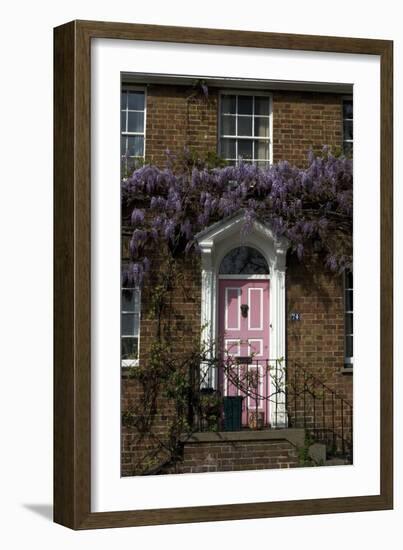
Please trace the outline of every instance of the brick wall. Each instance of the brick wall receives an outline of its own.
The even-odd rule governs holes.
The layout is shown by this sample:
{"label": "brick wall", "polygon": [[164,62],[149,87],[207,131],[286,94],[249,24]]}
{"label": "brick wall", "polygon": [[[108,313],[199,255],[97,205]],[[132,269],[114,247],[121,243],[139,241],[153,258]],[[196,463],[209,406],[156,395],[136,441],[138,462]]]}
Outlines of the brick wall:
{"label": "brick wall", "polygon": [[[170,454],[163,448],[159,448],[156,444],[156,438],[165,445],[169,445],[167,428],[174,419],[174,411],[170,402],[164,399],[158,399],[158,411],[153,420],[152,435],[140,436],[139,432],[132,427],[122,424],[122,449],[121,472],[122,476],[140,475],[145,472],[162,474],[215,472],[228,471],[238,471],[254,469],[267,469],[296,467],[300,465],[297,447],[285,438],[272,439],[228,441],[222,440],[218,442],[212,441],[184,442],[181,453],[176,462],[170,462]],[[138,405],[141,400],[141,390],[138,381],[124,377],[123,381],[124,395],[122,402],[122,410],[129,410],[133,404]]]}
{"label": "brick wall", "polygon": [[[177,260],[177,270],[175,276],[175,284],[168,294],[169,303],[165,311],[164,320],[165,332],[170,331],[167,337],[172,338],[173,348],[177,347],[179,354],[188,352],[194,348],[195,343],[200,341],[201,280],[200,258],[195,255],[189,255]],[[160,279],[151,275],[142,291],[142,302],[140,348],[140,361],[146,361],[150,350],[150,344],[156,333],[157,321],[151,314],[154,287]],[[158,265],[158,259],[152,259],[153,265]]]}
{"label": "brick wall", "polygon": [[273,93],[273,161],[286,160],[298,166],[306,166],[307,151],[311,148],[318,153],[322,150],[323,145],[328,145],[334,150],[340,150],[342,143],[342,101],[340,95],[332,94],[306,93],[282,92]]}
{"label": "brick wall", "polygon": [[[202,154],[211,151],[217,152],[218,90],[210,87],[208,100],[193,88],[181,86],[172,86],[150,85],[147,89],[146,146],[146,161],[163,166],[166,156],[164,151],[181,152],[186,145]],[[287,160],[299,166],[305,166],[309,147],[319,152],[325,144],[336,150],[340,150],[342,143],[342,99],[340,95],[308,92],[281,92],[273,92],[273,161]]]}
{"label": "brick wall", "polygon": [[182,461],[172,467],[165,469],[164,473],[190,473],[235,471],[264,469],[287,468],[299,466],[297,450],[290,442],[283,440],[264,441],[212,442],[207,443],[203,442],[185,443]]}
{"label": "brick wall", "polygon": [[125,419],[125,415],[132,414],[138,417],[143,411],[144,393],[141,383],[136,379],[130,378],[128,371],[124,369],[122,379],[122,397],[121,401],[122,419],[121,446],[121,476],[141,475],[167,461],[170,457],[169,453],[163,448],[168,444],[169,428],[175,418],[173,403],[167,399],[158,398],[157,410],[153,416],[150,432],[145,434],[130,422],[130,418]]}
{"label": "brick wall", "polygon": [[[348,445],[352,430],[352,408],[348,405],[353,403],[353,375],[343,370],[344,362],[344,289],[342,276],[329,273],[323,269],[321,264],[316,262],[302,264],[291,256],[287,261],[286,290],[287,332],[287,373],[289,385],[289,396],[288,407],[290,414],[290,420],[294,426],[316,430],[316,435],[326,440],[338,450],[343,450],[343,442]],[[300,321],[291,321],[290,317],[292,312],[301,313]],[[301,390],[305,386],[309,391],[304,394]]]}
{"label": "brick wall", "polygon": [[[164,335],[171,343],[179,364],[181,359],[191,353],[200,342],[201,274],[199,256],[190,255],[177,260],[177,271],[174,278],[174,283],[167,295],[169,301],[167,310],[170,312],[164,315],[163,328]],[[122,475],[137,475],[145,469],[150,469],[164,462],[170,456],[163,449],[155,454],[155,450],[168,442],[169,431],[176,419],[173,401],[162,397],[163,391],[159,388],[156,411],[153,417],[149,435],[145,435],[134,426],[123,423],[122,436]],[[153,271],[143,289],[141,298],[140,363],[147,366],[151,345],[155,338],[157,327],[157,320],[152,313],[153,291],[155,285],[161,283],[160,274]],[[122,414],[131,413],[138,417],[144,410],[144,393],[141,383],[129,376],[129,372],[123,368],[122,385]],[[164,253],[151,259],[153,265],[161,265]]]}
{"label": "brick wall", "polygon": [[[341,370],[344,364],[344,300],[343,293],[344,289],[342,276],[325,271],[321,263],[301,263],[294,257],[290,255],[287,259],[286,286],[287,332],[287,359],[291,362],[297,362],[309,368],[311,372],[324,382],[329,383],[336,392],[348,400],[352,399],[351,376],[343,374]],[[293,311],[301,314],[301,321],[290,321],[290,315]]]}
{"label": "brick wall", "polygon": [[182,152],[186,145],[202,154],[216,150],[217,144],[217,103],[218,93],[215,89],[210,90],[208,98],[193,88],[181,86],[164,86],[150,85],[147,89],[146,145],[145,149],[147,162],[163,166],[166,158],[165,152],[167,148],[174,153]]}

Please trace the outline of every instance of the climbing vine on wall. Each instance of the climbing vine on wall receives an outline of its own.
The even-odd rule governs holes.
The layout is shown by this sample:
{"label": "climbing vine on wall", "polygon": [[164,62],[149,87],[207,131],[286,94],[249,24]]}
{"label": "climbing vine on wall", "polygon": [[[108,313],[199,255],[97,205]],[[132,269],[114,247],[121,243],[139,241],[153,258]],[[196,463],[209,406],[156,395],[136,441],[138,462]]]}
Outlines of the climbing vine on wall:
{"label": "climbing vine on wall", "polygon": [[302,262],[308,250],[322,259],[331,271],[340,272],[352,266],[352,217],[353,211],[352,160],[343,156],[335,157],[326,146],[319,157],[309,152],[307,168],[298,168],[285,161],[276,163],[265,169],[250,164],[242,163],[237,166],[214,167],[207,157],[202,161],[187,150],[180,159],[169,154],[166,168],[147,165],[137,170],[121,184],[124,208],[130,208],[130,222],[133,230],[130,241],[130,253],[132,261],[125,273],[126,284],[141,284],[150,267],[151,252],[162,242],[166,244],[172,256],[198,252],[197,233],[214,222],[241,211],[245,214],[242,231],[245,236],[256,220],[269,224],[278,237],[284,236],[290,241],[291,249]]}

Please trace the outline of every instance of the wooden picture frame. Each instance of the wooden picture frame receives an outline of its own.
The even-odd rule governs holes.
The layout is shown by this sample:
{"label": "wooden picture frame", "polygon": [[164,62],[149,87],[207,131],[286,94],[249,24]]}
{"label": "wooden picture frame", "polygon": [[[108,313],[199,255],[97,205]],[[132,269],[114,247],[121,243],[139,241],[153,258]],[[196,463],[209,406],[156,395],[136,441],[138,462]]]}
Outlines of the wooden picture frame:
{"label": "wooden picture frame", "polygon": [[[393,154],[393,42],[380,40],[299,35],[85,21],[74,21],[56,28],[54,32],[54,188],[55,195],[54,212],[54,294],[54,518],[55,522],[74,529],[102,528],[286,516],[391,509],[393,505],[393,389],[392,385],[393,345],[393,254],[392,214]],[[380,186],[381,276],[380,280],[381,394],[380,491],[379,495],[319,499],[142,510],[113,511],[92,513],[90,500],[91,458],[91,425],[90,358],[91,354],[90,231],[91,209],[90,180],[90,125],[91,41],[95,38],[109,38],[121,40],[136,40],[323,52],[353,53],[380,56],[381,70],[381,175]]]}

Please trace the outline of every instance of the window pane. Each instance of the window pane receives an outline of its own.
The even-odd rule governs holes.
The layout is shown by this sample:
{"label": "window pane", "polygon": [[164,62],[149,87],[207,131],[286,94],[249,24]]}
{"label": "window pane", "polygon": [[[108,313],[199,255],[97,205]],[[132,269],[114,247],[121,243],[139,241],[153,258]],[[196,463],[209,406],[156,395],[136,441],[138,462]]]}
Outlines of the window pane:
{"label": "window pane", "polygon": [[344,121],[343,125],[343,129],[344,139],[347,140],[352,140],[353,138],[353,121]]}
{"label": "window pane", "polygon": [[221,133],[224,135],[235,135],[236,133],[236,118],[235,116],[223,115],[221,121],[222,119],[222,126]]}
{"label": "window pane", "polygon": [[134,336],[138,334],[139,324],[139,315],[137,314],[126,313],[122,313],[121,317],[122,319],[122,335],[127,336]]}
{"label": "window pane", "polygon": [[137,359],[138,357],[138,338],[131,338],[123,337],[121,340],[121,351],[122,359]]}
{"label": "window pane", "polygon": [[252,134],[252,117],[246,116],[248,117],[242,116],[244,117],[238,117],[238,135],[247,136],[251,136]]}
{"label": "window pane", "polygon": [[351,313],[346,313],[345,318],[345,329],[346,335],[351,334],[353,334],[353,314]]}
{"label": "window pane", "polygon": [[353,143],[351,142],[344,142],[343,145],[343,153],[348,157],[352,157],[353,153]]}
{"label": "window pane", "polygon": [[255,142],[255,157],[260,160],[265,160],[269,159],[269,141],[257,140]]}
{"label": "window pane", "polygon": [[346,290],[345,297],[345,307],[346,311],[353,311],[353,291],[351,290]]}
{"label": "window pane", "polygon": [[270,107],[269,98],[267,97],[256,96],[255,99],[255,114],[258,115],[267,115],[267,117],[270,113]]}
{"label": "window pane", "polygon": [[138,158],[130,157],[127,160],[127,175],[129,176],[136,170],[144,166],[144,163],[142,157]]}
{"label": "window pane", "polygon": [[136,289],[122,289],[122,311],[128,311],[139,312],[140,298],[140,292]]}
{"label": "window pane", "polygon": [[134,322],[135,315],[133,314],[123,314],[121,315],[122,335],[129,335],[133,336],[135,334],[134,332],[134,328],[135,320]]}
{"label": "window pane", "polygon": [[260,137],[269,137],[269,118],[264,118],[256,117],[255,120],[254,135]]}
{"label": "window pane", "polygon": [[248,159],[252,159],[253,157],[253,144],[251,140],[239,140],[238,143],[238,158],[242,157],[241,158],[246,160]]}
{"label": "window pane", "polygon": [[126,91],[122,91],[121,94],[121,109],[126,109],[127,107],[127,93]]}
{"label": "window pane", "polygon": [[270,165],[269,161],[263,161],[255,160],[255,162],[254,162],[259,168],[264,169],[268,168]]}
{"label": "window pane", "polygon": [[130,91],[128,94],[128,109],[131,110],[144,110],[144,92],[136,91]]}
{"label": "window pane", "polygon": [[266,261],[262,254],[257,250],[251,247],[241,246],[230,251],[223,259],[220,265],[219,272],[221,274],[267,274],[270,272]]}
{"label": "window pane", "polygon": [[225,158],[231,159],[235,159],[236,157],[235,139],[222,139],[221,142],[221,155]]}
{"label": "window pane", "polygon": [[131,156],[143,156],[144,152],[144,140],[143,136],[128,136],[128,154]]}
{"label": "window pane", "polygon": [[352,100],[345,100],[343,103],[343,118],[353,118],[353,104]]}
{"label": "window pane", "polygon": [[125,136],[121,136],[121,155],[125,155],[127,150],[127,138]]}
{"label": "window pane", "polygon": [[130,132],[144,132],[144,113],[130,112],[128,112],[128,127],[127,131]]}
{"label": "window pane", "polygon": [[353,357],[353,336],[347,336],[346,339],[346,346],[345,353],[346,357]]}
{"label": "window pane", "polygon": [[251,116],[253,109],[253,97],[251,96],[246,96],[240,95],[242,96],[238,96],[238,113],[241,114],[250,114]]}
{"label": "window pane", "polygon": [[122,111],[121,114],[121,131],[124,132],[126,131],[126,111]]}
{"label": "window pane", "polygon": [[221,98],[221,111],[222,113],[226,113],[235,114],[236,112],[236,96],[232,95],[222,95]]}

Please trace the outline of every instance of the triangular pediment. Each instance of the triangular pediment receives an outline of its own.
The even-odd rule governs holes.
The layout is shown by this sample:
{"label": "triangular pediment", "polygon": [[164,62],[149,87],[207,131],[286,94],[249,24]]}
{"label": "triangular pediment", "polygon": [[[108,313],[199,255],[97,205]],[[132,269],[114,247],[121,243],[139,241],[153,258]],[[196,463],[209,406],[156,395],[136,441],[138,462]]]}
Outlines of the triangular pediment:
{"label": "triangular pediment", "polygon": [[[210,244],[219,242],[241,232],[244,222],[245,216],[244,212],[238,212],[233,215],[216,222],[198,233],[195,237],[199,245],[203,248],[203,244]],[[277,238],[270,225],[256,220],[252,222],[252,227],[249,232],[259,236],[272,242],[276,247],[280,246],[281,247],[288,248],[288,240],[283,237]]]}

